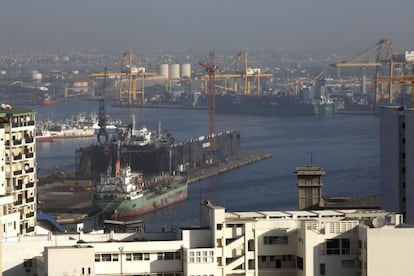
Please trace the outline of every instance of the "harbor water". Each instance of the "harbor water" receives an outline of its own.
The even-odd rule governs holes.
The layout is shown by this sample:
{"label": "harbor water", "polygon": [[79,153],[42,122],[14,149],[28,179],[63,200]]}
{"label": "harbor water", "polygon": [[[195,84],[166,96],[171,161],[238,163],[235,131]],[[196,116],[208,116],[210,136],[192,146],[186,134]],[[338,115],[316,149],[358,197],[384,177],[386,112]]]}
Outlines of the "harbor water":
{"label": "harbor water", "polygon": [[[323,195],[327,197],[355,196],[379,193],[379,155],[378,118],[373,115],[339,115],[323,117],[304,116],[300,117],[269,117],[217,114],[216,119],[216,131],[239,130],[241,134],[241,149],[246,152],[265,151],[273,153],[272,158],[216,176],[189,186],[188,200],[143,216],[147,230],[158,231],[163,228],[198,225],[200,205],[204,200],[210,200],[213,204],[225,207],[229,211],[268,210],[295,210],[297,200],[295,168],[313,163],[313,165],[322,167],[327,173],[324,179]],[[133,109],[113,107],[107,102],[106,113],[112,119],[128,123],[132,122],[132,113],[135,117],[137,127],[144,126],[154,131],[158,129],[160,122],[162,130],[170,130],[177,142],[208,134],[209,127],[207,110],[141,109]],[[75,170],[75,149],[97,142],[94,137],[52,141],[37,144],[37,164],[40,175],[57,168],[66,171]],[[48,106],[25,106],[37,111],[37,119],[45,119],[62,120],[80,112],[92,113],[98,111],[98,101],[71,101]]]}

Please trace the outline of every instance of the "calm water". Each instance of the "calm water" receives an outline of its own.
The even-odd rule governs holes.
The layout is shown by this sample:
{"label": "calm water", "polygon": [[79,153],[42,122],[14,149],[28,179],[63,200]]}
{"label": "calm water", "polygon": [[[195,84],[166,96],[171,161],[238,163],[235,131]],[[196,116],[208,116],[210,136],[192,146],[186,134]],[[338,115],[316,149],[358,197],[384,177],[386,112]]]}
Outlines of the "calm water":
{"label": "calm water", "polygon": [[[214,203],[232,211],[261,210],[296,210],[296,177],[294,173],[296,167],[307,165],[313,155],[314,165],[323,167],[327,174],[325,178],[323,192],[324,196],[352,196],[379,193],[378,117],[363,115],[338,115],[331,117],[267,117],[228,115],[216,115],[216,131],[235,129],[241,131],[242,151],[268,151],[273,153],[273,158],[190,185],[188,199],[183,202],[144,216],[147,229],[158,230],[162,227],[197,225],[200,202],[209,199]],[[156,130],[160,121],[163,129],[167,129],[173,133],[177,141],[183,141],[196,136],[208,134],[208,111],[140,109],[134,110],[112,107],[108,103],[107,114],[114,119],[119,119],[128,124],[131,120],[131,114],[135,114],[138,126],[144,125],[149,128]],[[60,140],[49,143],[38,143],[37,150],[38,167],[44,171],[56,168],[73,171],[75,162],[75,149],[95,142],[94,138],[88,139]],[[37,110],[38,118],[63,119],[80,112],[97,112],[99,104],[95,101],[61,103],[51,106],[33,106],[29,107]]]}

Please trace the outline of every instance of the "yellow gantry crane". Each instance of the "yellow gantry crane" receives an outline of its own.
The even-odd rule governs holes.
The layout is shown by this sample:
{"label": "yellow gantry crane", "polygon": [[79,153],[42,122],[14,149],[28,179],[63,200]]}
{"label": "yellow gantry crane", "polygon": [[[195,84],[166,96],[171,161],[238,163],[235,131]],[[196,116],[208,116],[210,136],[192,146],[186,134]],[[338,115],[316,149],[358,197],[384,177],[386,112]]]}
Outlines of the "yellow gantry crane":
{"label": "yellow gantry crane", "polygon": [[[346,67],[376,67],[376,77],[380,76],[379,75],[379,68],[383,66],[388,66],[389,75],[392,79],[395,65],[406,63],[398,58],[403,51],[399,48],[394,45],[390,40],[386,39],[381,39],[373,46],[367,49],[354,58],[331,65],[338,68],[338,69]],[[388,88],[391,102],[393,99],[393,87],[392,82],[388,82]],[[381,99],[376,87],[376,104]]]}
{"label": "yellow gantry crane", "polygon": [[[119,98],[120,104],[134,105],[145,104],[145,96],[144,91],[145,83],[145,79],[158,76],[157,72],[146,72],[144,67],[140,68],[135,66],[135,58],[133,52],[125,52],[122,56],[121,68],[120,72],[110,72],[112,71],[104,72],[92,73],[87,76],[92,77],[99,78],[114,77],[119,79]],[[137,90],[137,83],[139,79],[141,82],[141,90]],[[137,95],[141,96],[138,99]]]}
{"label": "yellow gantry crane", "polygon": [[388,97],[391,102],[392,98],[392,94],[388,94],[387,96],[385,96],[383,90],[384,84],[402,84],[407,83],[411,85],[411,108],[414,108],[414,75],[406,75],[404,76],[377,76],[376,81],[376,85],[377,89],[376,98],[377,102],[382,98],[387,98],[388,95]]}
{"label": "yellow gantry crane", "polygon": [[[251,65],[251,60],[250,60],[246,51],[240,51],[236,56],[234,60],[229,64],[225,66],[221,69],[215,75],[215,79],[222,82],[222,85],[216,84],[215,83],[215,87],[219,88],[223,93],[227,93],[227,91],[231,91],[236,93],[240,93],[241,86],[244,94],[249,95],[252,93],[252,83],[255,83],[256,87],[255,91],[257,95],[261,95],[261,87],[260,83],[262,78],[272,78],[273,75],[270,73],[265,73],[257,66]],[[209,80],[209,75],[207,74],[201,77],[201,90],[205,93],[207,90],[207,83]],[[232,68],[230,67],[235,66]]]}

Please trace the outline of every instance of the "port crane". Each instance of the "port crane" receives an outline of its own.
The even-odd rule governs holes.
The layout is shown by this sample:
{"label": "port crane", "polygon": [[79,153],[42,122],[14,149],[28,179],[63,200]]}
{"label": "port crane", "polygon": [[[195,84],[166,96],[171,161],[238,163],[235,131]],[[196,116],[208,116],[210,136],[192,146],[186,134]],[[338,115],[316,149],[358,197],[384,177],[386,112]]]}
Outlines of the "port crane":
{"label": "port crane", "polygon": [[216,74],[218,69],[215,61],[215,57],[214,53],[210,52],[207,61],[200,61],[199,64],[200,66],[204,67],[208,75],[208,84],[209,106],[209,134],[210,150],[214,151],[216,150],[215,133],[215,86]]}
{"label": "port crane", "polygon": [[[411,108],[414,108],[414,75],[406,75],[404,76],[377,76],[376,81],[376,85],[378,93],[381,97],[383,95],[383,91],[384,84],[390,84],[388,83],[395,84],[406,84],[406,83],[410,84],[411,88],[410,95],[411,93]],[[391,98],[391,94],[387,96]]]}
{"label": "port crane", "polygon": [[[160,76],[155,72],[146,72],[144,67],[136,67],[135,62],[135,56],[132,51],[122,53],[121,70],[118,72],[112,72],[114,71],[103,72],[91,73],[87,76],[97,78],[115,78],[119,79],[119,100],[120,104],[133,105],[138,104],[145,105],[145,94],[144,90],[145,84],[145,79],[152,78],[156,78]],[[139,91],[137,88],[139,79],[141,82],[141,88]]]}
{"label": "port crane", "polygon": [[[236,93],[240,93],[240,85],[244,90],[243,94],[250,95],[252,92],[252,83],[255,83],[256,88],[255,90],[257,95],[261,95],[261,79],[269,79],[274,76],[270,73],[266,73],[262,72],[261,68],[255,65],[249,57],[247,51],[240,51],[236,56],[231,62],[222,68],[219,72],[217,71],[215,75],[215,79],[222,81],[223,85],[215,84],[215,87],[220,88],[225,94],[229,91]],[[206,91],[207,84],[206,84],[209,80],[209,76],[208,74],[201,77],[202,83],[201,91]]]}
{"label": "port crane", "polygon": [[[406,62],[400,58],[403,51],[392,43],[389,39],[380,39],[374,46],[370,47],[355,57],[348,60],[342,61],[331,65],[338,68],[338,76],[340,68],[351,67],[376,67],[376,78],[379,76],[380,68],[384,66],[388,67],[389,74],[392,79],[394,70],[396,65],[400,65]],[[393,99],[393,88],[392,82],[388,82],[389,97],[390,103]],[[375,91],[376,104],[380,99],[380,94],[376,86]]]}

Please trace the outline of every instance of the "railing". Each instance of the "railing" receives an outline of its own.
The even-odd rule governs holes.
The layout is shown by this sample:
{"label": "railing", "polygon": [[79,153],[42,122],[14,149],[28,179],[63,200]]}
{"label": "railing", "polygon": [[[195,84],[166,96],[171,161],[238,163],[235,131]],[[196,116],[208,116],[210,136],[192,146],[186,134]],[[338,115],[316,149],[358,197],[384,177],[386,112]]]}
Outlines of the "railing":
{"label": "railing", "polygon": [[25,156],[27,158],[33,158],[34,157],[34,153],[32,152],[30,153],[26,153]]}
{"label": "railing", "polygon": [[34,138],[32,137],[27,137],[26,139],[25,137],[25,141],[26,145],[28,143],[33,143],[34,142]]}

